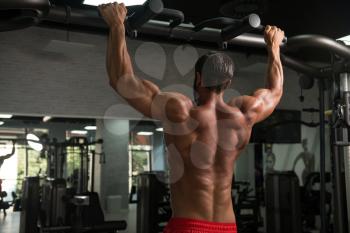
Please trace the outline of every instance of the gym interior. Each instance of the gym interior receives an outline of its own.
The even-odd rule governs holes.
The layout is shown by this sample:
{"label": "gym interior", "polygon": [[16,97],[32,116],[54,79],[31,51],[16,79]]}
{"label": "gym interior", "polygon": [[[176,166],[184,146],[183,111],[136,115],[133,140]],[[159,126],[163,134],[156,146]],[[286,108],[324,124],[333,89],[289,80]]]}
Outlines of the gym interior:
{"label": "gym interior", "polygon": [[[106,56],[108,29],[98,12],[96,5],[107,2],[90,0],[0,0],[0,95],[2,100],[0,106],[0,233],[99,232],[157,233],[162,231],[172,215],[168,176],[169,170],[164,128],[161,122],[145,117],[127,104],[109,85],[106,67]],[[350,233],[350,146],[348,132],[350,125],[350,50],[349,3],[311,1],[236,0],[204,1],[163,0],[131,1],[125,0],[128,9],[127,28],[127,45],[136,75],[157,84],[162,91],[175,91],[193,99],[194,66],[200,56],[210,51],[219,51],[231,56],[235,65],[234,81],[224,96],[225,100],[251,93],[265,85],[267,61],[262,25],[276,25],[285,31],[286,38],[281,48],[284,78],[284,91],[281,101],[271,116],[254,126],[250,141],[235,163],[232,187],[232,200],[239,232],[294,233],[325,232]]]}

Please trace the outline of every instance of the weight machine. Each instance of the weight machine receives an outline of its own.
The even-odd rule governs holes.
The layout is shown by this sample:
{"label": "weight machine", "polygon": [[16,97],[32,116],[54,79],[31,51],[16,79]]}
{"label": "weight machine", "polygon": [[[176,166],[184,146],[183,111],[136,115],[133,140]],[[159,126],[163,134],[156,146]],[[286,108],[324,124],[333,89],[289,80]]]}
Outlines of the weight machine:
{"label": "weight machine", "polygon": [[[26,177],[23,186],[22,206],[20,222],[20,233],[71,232],[84,232],[113,233],[121,230],[125,230],[127,225],[125,221],[105,221],[103,212],[99,201],[99,197],[97,193],[93,192],[94,187],[93,176],[94,166],[92,166],[91,182],[90,191],[88,189],[90,154],[94,163],[97,152],[89,149],[90,146],[104,143],[100,140],[90,142],[84,137],[73,137],[67,141],[59,143],[55,139],[50,142],[47,137],[40,141],[24,139],[0,139],[4,141],[12,141],[15,149],[16,143],[27,143],[29,142],[40,143],[44,146],[40,156],[47,158],[47,175],[45,181],[41,181],[39,177]],[[68,188],[66,181],[66,166],[67,148],[78,148],[80,162],[77,176],[75,177],[76,181],[72,187]],[[14,148],[11,153],[16,153]],[[99,155],[103,157],[103,153]]]}

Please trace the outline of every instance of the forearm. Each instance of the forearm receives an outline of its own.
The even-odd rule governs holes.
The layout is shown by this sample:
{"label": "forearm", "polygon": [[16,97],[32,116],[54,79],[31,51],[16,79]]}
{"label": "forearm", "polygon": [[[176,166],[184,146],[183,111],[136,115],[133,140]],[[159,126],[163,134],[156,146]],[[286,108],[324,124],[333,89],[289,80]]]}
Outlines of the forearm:
{"label": "forearm", "polygon": [[108,44],[107,59],[107,67],[108,73],[110,80],[110,84],[117,93],[123,98],[132,106],[137,110],[142,113],[146,116],[151,117],[151,104],[154,97],[156,95],[160,92],[158,87],[148,81],[137,78],[134,73],[130,56],[127,50],[126,42],[125,37],[124,27],[117,27],[115,28],[111,28],[109,38]]}
{"label": "forearm", "polygon": [[280,58],[280,50],[278,46],[273,45],[268,47],[268,68],[266,82],[266,88],[270,90],[273,93],[278,95],[282,95],[283,89],[283,69],[282,64]]}
{"label": "forearm", "polygon": [[127,49],[125,35],[124,28],[119,26],[115,26],[110,29],[107,52],[107,69],[110,80],[110,84],[115,88],[117,87],[117,84],[120,78],[126,77],[133,78],[134,74],[130,57]]}

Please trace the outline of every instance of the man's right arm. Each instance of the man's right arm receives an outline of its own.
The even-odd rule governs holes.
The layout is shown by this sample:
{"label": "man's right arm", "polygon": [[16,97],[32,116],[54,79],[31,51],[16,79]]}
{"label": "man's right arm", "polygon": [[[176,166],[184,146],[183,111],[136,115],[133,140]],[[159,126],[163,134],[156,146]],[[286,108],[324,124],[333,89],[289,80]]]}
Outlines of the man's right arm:
{"label": "man's right arm", "polygon": [[265,119],[272,113],[280,101],[283,91],[283,69],[282,64],[280,58],[280,45],[284,37],[284,32],[277,28],[273,27],[267,26],[265,32],[265,40],[267,45],[268,55],[268,67],[265,88],[259,89],[254,92],[252,96],[243,96],[239,98],[232,101],[231,104],[236,106],[240,105],[240,108],[244,115],[245,115],[249,125],[252,125]]}

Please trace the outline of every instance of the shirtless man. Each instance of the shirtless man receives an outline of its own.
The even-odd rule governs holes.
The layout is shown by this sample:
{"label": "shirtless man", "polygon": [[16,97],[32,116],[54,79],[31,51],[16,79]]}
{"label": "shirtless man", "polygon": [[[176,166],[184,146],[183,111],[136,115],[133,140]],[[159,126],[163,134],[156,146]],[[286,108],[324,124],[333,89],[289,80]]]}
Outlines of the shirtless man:
{"label": "shirtless man", "polygon": [[265,33],[268,55],[268,66],[266,87],[258,90],[251,96],[242,96],[227,103],[223,100],[223,92],[231,83],[234,68],[232,60],[226,55],[221,53],[210,53],[200,58],[196,65],[194,87],[196,104],[192,102],[190,98],[178,93],[161,92],[157,86],[149,81],[140,79],[135,76],[126,44],[124,22],[127,12],[124,4],[113,3],[99,6],[99,10],[110,29],[107,53],[107,68],[110,84],[116,92],[138,111],[148,117],[162,121],[164,128],[170,168],[171,193],[173,216],[165,229],[165,233],[205,232],[209,233],[236,232],[235,217],[233,210],[231,195],[231,186],[235,161],[240,153],[248,143],[253,125],[269,116],[274,110],[282,95],[283,77],[283,71],[280,59],[280,45],[284,37],[284,32],[275,27],[267,26]]}

